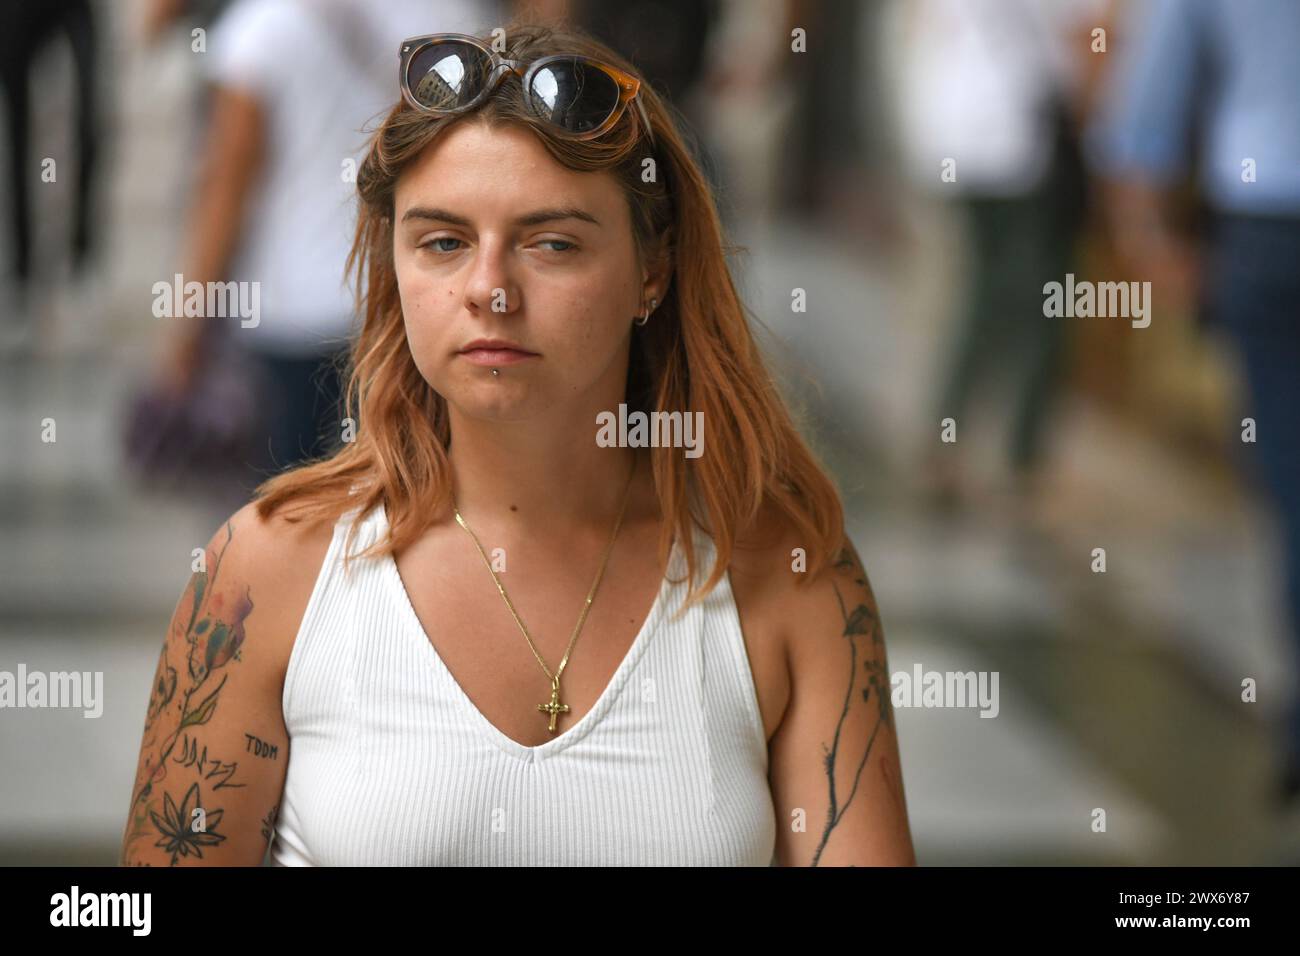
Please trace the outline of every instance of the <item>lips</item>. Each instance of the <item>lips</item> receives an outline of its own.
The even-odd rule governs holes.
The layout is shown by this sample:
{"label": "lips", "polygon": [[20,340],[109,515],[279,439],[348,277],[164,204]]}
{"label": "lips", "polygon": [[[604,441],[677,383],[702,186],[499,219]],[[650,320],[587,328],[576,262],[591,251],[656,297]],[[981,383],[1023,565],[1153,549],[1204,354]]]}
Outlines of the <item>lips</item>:
{"label": "lips", "polygon": [[474,364],[495,366],[514,364],[538,357],[536,353],[532,353],[509,341],[497,339],[483,339],[472,342],[457,354]]}
{"label": "lips", "polygon": [[534,353],[515,342],[511,342],[509,338],[477,338],[459,351],[464,352],[482,349],[512,351],[520,352],[521,355],[533,355]]}

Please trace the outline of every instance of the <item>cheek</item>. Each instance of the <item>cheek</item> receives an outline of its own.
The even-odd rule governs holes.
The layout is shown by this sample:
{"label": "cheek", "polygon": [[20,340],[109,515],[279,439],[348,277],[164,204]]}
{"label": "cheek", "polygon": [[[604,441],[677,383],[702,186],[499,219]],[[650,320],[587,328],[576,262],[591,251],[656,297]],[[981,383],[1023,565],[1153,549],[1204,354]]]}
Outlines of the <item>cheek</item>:
{"label": "cheek", "polygon": [[576,341],[593,348],[612,348],[629,332],[633,315],[629,303],[635,303],[637,295],[635,277],[619,264],[611,263],[608,267],[583,277],[582,281],[562,290],[563,305],[555,310],[559,314],[568,316],[567,329]]}
{"label": "cheek", "polygon": [[621,313],[617,297],[600,294],[593,295],[589,286],[582,295],[565,296],[563,301],[553,303],[546,313],[556,318],[550,325],[554,343],[562,346],[565,355],[584,364],[600,358],[616,350],[623,331],[617,315]]}
{"label": "cheek", "polygon": [[404,270],[397,264],[398,291],[408,348],[416,367],[427,382],[437,388],[444,373],[440,359],[449,348],[446,339],[452,324],[449,309],[452,300],[443,286],[432,281],[418,270]]}
{"label": "cheek", "polygon": [[446,325],[441,318],[446,314],[451,298],[444,287],[419,270],[407,267],[398,262],[396,266],[399,296],[408,336],[413,345],[422,342],[432,341]]}

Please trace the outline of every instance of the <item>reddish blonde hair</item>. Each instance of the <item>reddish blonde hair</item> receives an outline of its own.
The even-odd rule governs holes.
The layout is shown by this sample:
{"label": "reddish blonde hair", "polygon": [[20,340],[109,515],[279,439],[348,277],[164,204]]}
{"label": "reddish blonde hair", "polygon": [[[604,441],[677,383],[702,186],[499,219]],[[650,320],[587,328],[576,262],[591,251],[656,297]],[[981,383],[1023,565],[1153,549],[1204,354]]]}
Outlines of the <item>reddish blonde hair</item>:
{"label": "reddish blonde hair", "polygon": [[[607,171],[623,185],[631,211],[637,251],[642,254],[665,238],[673,269],[671,283],[650,324],[634,330],[626,397],[628,411],[703,411],[705,454],[690,460],[674,448],[651,448],[655,488],[666,522],[659,543],[660,563],[665,561],[674,536],[680,536],[691,582],[686,607],[706,596],[726,573],[738,537],[760,529],[767,508],[785,515],[808,559],[806,578],[814,578],[837,557],[844,541],[843,505],[836,487],[802,439],[760,353],[728,268],[720,222],[709,188],[663,100],[645,83],[640,91],[656,140],[652,149],[632,108],[598,141],[576,142],[555,137],[525,107],[519,83],[508,78],[471,117],[528,127],[560,164],[579,171]],[[345,408],[357,427],[355,439],[331,454],[268,479],[255,489],[256,509],[263,519],[292,504],[290,521],[334,519],[356,506],[364,515],[383,502],[392,531],[357,557],[403,550],[426,528],[428,516],[451,515],[448,404],[422,377],[408,347],[392,255],[395,186],[401,174],[457,117],[435,117],[398,102],[381,122],[358,173],[359,219],[346,270],[356,278],[357,306],[364,321],[347,357]],[[635,67],[604,45],[575,29],[524,23],[506,29],[511,58],[531,59],[554,53],[586,53],[635,74]],[[696,588],[696,559],[688,522],[693,522],[715,540],[717,557],[707,581]],[[646,156],[654,156],[656,176],[644,183],[641,170]]]}

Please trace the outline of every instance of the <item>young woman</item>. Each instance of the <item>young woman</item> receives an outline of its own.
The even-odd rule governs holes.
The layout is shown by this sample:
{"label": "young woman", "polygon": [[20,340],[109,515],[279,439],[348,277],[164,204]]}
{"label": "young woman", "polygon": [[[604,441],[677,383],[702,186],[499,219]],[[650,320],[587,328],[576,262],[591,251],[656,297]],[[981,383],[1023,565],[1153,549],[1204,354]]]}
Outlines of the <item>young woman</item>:
{"label": "young woman", "polygon": [[[728,271],[715,207],[665,105],[614,52],[579,33],[526,25],[506,28],[504,45],[444,34],[405,41],[401,59],[402,100],[384,119],[358,177],[360,213],[353,258],[366,318],[352,354],[343,450],[272,479],[214,535],[176,610],[157,669],[122,853],[125,864],[258,864],[269,847],[273,864],[590,865],[860,865],[913,863],[881,625],[870,584],[845,529],[838,494],[799,436],[764,367]],[[651,439],[637,414],[676,413]]]}

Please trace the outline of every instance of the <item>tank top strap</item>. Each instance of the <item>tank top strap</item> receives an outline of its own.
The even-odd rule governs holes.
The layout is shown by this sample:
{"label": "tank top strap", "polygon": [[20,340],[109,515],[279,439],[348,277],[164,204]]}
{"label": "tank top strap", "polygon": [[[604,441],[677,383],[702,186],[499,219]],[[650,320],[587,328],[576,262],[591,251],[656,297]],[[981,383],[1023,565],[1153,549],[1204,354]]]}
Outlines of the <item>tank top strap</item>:
{"label": "tank top strap", "polygon": [[386,529],[386,522],[382,513],[382,505],[377,505],[367,513],[362,513],[365,506],[363,502],[358,501],[345,508],[336,521],[334,532],[335,541],[332,549],[338,561],[342,562],[346,554],[356,556],[381,538]]}
{"label": "tank top strap", "polygon": [[[696,582],[705,580],[712,568],[716,553],[716,544],[712,536],[688,518],[696,569]],[[687,572],[687,564],[684,552],[678,547],[674,552],[675,562],[674,578],[685,576]]]}

